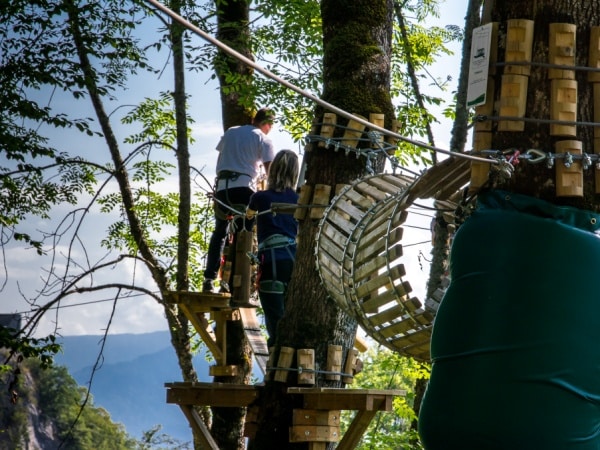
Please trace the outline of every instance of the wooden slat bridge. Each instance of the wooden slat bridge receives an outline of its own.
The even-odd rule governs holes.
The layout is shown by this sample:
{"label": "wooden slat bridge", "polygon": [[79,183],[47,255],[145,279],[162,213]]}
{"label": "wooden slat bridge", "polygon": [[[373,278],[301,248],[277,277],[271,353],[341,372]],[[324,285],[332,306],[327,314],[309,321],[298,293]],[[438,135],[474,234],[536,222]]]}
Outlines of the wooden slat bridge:
{"label": "wooden slat bridge", "polygon": [[315,251],[319,274],[329,294],[341,308],[356,319],[368,335],[381,344],[401,354],[425,361],[430,359],[429,347],[432,325],[443,290],[439,290],[423,304],[417,298],[410,295],[411,286],[405,279],[406,272],[402,259],[403,254],[401,242],[403,235],[403,226],[409,214],[407,210],[417,199],[434,199],[434,205],[452,210],[457,207],[454,197],[460,188],[468,184],[471,173],[470,161],[460,158],[450,158],[431,168],[418,178],[403,175],[383,174],[366,177],[342,189],[327,208],[320,222]]}

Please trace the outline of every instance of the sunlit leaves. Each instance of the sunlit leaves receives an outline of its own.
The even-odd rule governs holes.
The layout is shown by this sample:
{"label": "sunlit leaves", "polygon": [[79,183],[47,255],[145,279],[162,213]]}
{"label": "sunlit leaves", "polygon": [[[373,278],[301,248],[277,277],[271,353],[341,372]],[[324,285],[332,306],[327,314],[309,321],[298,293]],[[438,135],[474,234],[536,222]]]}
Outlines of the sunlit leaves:
{"label": "sunlit leaves", "polygon": [[[141,124],[142,128],[138,133],[131,135],[125,139],[125,143],[139,143],[149,141],[155,141],[163,144],[167,146],[173,146],[176,141],[176,126],[175,111],[173,105],[172,95],[169,93],[162,93],[158,99],[146,98],[143,102],[135,107],[127,114],[122,119],[122,123],[129,125],[136,123]],[[188,124],[194,123],[193,118],[188,116],[187,119]],[[188,136],[191,136],[191,132],[188,128]]]}
{"label": "sunlit leaves", "polygon": [[[393,412],[380,412],[370,425],[357,448],[359,450],[386,450],[390,449],[407,450],[422,450],[416,431],[411,428],[411,423],[416,419],[413,407],[415,396],[414,388],[416,380],[429,377],[429,370],[428,366],[394,352],[379,348],[371,349],[362,356],[363,364],[363,371],[356,376],[353,384],[354,388],[368,389],[405,390],[407,395],[396,397],[393,403]],[[342,413],[343,428],[348,427],[349,413]]]}

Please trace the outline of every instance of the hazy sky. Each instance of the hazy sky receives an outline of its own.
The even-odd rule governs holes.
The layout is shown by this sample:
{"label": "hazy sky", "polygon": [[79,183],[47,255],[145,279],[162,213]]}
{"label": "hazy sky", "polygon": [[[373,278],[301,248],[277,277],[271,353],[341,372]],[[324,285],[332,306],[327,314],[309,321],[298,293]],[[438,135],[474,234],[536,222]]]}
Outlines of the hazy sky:
{"label": "hazy sky", "polygon": [[[187,89],[194,95],[190,113],[196,122],[192,126],[195,142],[191,149],[192,157],[191,164],[212,180],[217,153],[215,147],[222,133],[221,114],[216,84],[206,82],[208,74],[188,74]],[[109,292],[96,295],[84,295],[63,300],[59,313],[55,310],[44,319],[38,329],[38,335],[45,335],[53,331],[57,321],[59,332],[64,335],[93,334],[102,334],[108,323],[113,305]],[[40,280],[44,275],[40,259],[34,251],[20,248],[8,249],[6,257],[10,267],[8,283],[0,294],[0,313],[28,312],[29,306],[21,296],[30,298],[40,286]],[[142,296],[118,300],[110,329],[110,333],[138,333],[165,330],[167,326],[162,307],[153,300]],[[427,264],[422,269],[417,260],[419,250],[429,259],[430,246],[426,245],[414,246],[405,247],[405,257],[412,262],[407,269],[410,283],[420,299],[425,300],[419,293],[425,289]],[[451,24],[463,26],[467,0],[448,0],[442,4],[441,19],[435,23],[441,25]],[[459,68],[460,44],[453,46],[456,56],[440,58],[432,72],[437,76],[444,77],[449,74],[456,80]],[[129,92],[118,100],[124,104],[137,103],[143,98],[157,92],[154,86],[138,82]],[[149,286],[154,286],[146,271],[129,264],[115,269],[114,274],[121,278],[125,269],[130,278]],[[302,145],[294,142],[284,133],[275,127],[270,135],[277,149],[289,148],[298,152],[302,152]],[[439,115],[443,124],[434,126],[437,147],[448,148],[450,122]],[[402,245],[428,240],[428,233],[423,231],[406,232]],[[93,223],[85,222],[90,231],[105,230],[110,221],[106,219],[99,219]],[[48,226],[46,222],[28,224],[35,230]],[[77,149],[77,140],[65,145]],[[428,227],[428,220],[425,216],[420,225]],[[50,262],[46,259],[42,264],[47,268]],[[163,90],[170,89],[170,78],[166,86]],[[105,281],[110,281],[111,274],[107,273]],[[18,287],[14,280],[19,280]]]}

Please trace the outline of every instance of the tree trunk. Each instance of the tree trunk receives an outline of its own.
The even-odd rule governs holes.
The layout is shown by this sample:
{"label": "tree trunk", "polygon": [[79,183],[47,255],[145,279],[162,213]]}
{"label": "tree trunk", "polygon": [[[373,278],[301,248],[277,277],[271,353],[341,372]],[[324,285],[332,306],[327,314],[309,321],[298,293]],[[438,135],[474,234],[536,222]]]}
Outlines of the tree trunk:
{"label": "tree trunk", "polygon": [[[391,41],[393,13],[393,2],[386,0],[325,0],[321,3],[324,43],[324,86],[323,99],[345,110],[367,117],[372,113],[384,113],[388,129],[394,116],[389,92]],[[342,346],[345,351],[352,348],[357,327],[356,321],[344,313],[326,293],[315,269],[314,245],[318,227],[318,220],[305,219],[300,224],[296,262],[286,301],[286,312],[278,327],[276,346],[276,356],[282,346],[298,349],[315,349],[315,368],[326,368],[327,346],[333,344]],[[308,448],[307,444],[289,444],[289,431],[293,407],[299,407],[285,392],[285,384],[267,381],[259,415],[259,429],[249,448],[255,449],[278,448]],[[333,197],[336,184],[348,184],[367,173],[365,158],[319,147],[315,143],[306,153],[306,185],[325,184],[333,187],[330,193]],[[327,381],[322,374],[316,373],[316,386],[341,387],[340,382]],[[289,385],[296,385],[297,374],[293,371],[288,378]],[[324,111],[317,107],[317,122],[321,122]],[[382,170],[383,160],[378,160],[375,165],[378,171]],[[338,123],[343,125],[348,121],[338,118]],[[344,134],[342,129],[337,136]]]}
{"label": "tree trunk", "polygon": [[[595,343],[600,339],[595,269],[600,263],[597,233],[599,220],[594,164],[586,165],[581,157],[570,163],[567,156],[578,156],[576,141],[580,142],[583,153],[594,153],[594,87],[587,72],[575,67],[588,66],[591,25],[599,23],[600,1],[528,0],[495,0],[490,19],[498,24],[498,64],[495,68],[494,112],[486,118],[492,122],[476,126],[476,147],[497,151],[498,163],[491,168],[490,180],[478,193],[476,210],[462,223],[453,240],[450,266],[452,280],[436,316],[431,342],[432,372],[419,415],[419,429],[424,447],[430,450],[498,448],[560,450],[597,448],[599,416],[596,407],[599,352]],[[527,27],[532,25],[531,64],[517,64],[527,59]],[[535,149],[543,163],[533,164],[528,149]],[[508,32],[512,19],[527,20]],[[490,138],[491,146],[482,145],[484,135]],[[551,40],[551,30],[561,29]],[[568,154],[561,150],[566,143]]]}
{"label": "tree trunk", "polygon": [[[219,50],[214,66],[220,83],[223,128],[226,130],[232,126],[250,123],[253,116],[252,68]],[[253,59],[249,36],[249,0],[215,0],[217,11],[217,38],[248,58]],[[214,377],[214,382],[224,383],[249,384],[252,368],[251,349],[238,314],[233,320],[227,322],[226,339],[227,344],[226,355],[228,364],[238,366],[238,375],[233,377],[227,376]],[[220,448],[224,450],[244,449],[243,422],[246,412],[244,408],[212,408],[213,416],[211,433]]]}
{"label": "tree trunk", "polygon": [[[600,1],[579,1],[559,0],[530,2],[526,0],[496,1],[492,15],[492,21],[499,22],[500,43],[498,61],[504,61],[506,52],[505,44],[506,25],[508,19],[526,19],[534,21],[532,61],[545,63],[549,61],[549,24],[554,23],[576,24],[575,66],[588,66],[588,58],[591,26],[598,23],[600,16]],[[598,205],[595,194],[593,167],[584,171],[584,195],[580,197],[560,197],[556,195],[556,185],[555,168],[550,169],[544,164],[517,164],[514,175],[509,180],[496,183],[498,187],[540,198],[556,204],[573,206],[579,208],[597,211]],[[542,123],[526,122],[524,132],[494,131],[491,148],[500,150],[515,149],[525,150],[530,148],[556,153],[555,143],[569,139],[581,140],[583,146],[583,152],[594,153],[594,128],[589,126],[577,126],[577,136],[551,135],[551,125]],[[549,76],[549,67],[531,66],[525,118],[550,119],[552,81]],[[577,83],[577,122],[593,122],[593,83],[588,82],[588,72],[575,70],[575,79]],[[496,100],[500,95],[500,77],[496,79]],[[556,159],[555,166],[564,162]]]}
{"label": "tree trunk", "polygon": [[[214,66],[220,83],[220,94],[222,109],[222,122],[225,130],[233,126],[250,123],[252,116],[253,99],[252,90],[252,76],[254,72],[253,68],[219,50]],[[249,15],[250,0],[215,0],[215,5],[217,9],[217,39],[253,61],[253,55],[250,42]]]}

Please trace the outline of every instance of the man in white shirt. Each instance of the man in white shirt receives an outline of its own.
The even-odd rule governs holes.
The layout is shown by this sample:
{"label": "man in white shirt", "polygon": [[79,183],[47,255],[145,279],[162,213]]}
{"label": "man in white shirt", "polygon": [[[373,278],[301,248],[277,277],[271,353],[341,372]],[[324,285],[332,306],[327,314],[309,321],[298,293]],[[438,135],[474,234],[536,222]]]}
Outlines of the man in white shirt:
{"label": "man in white shirt", "polygon": [[[215,229],[210,240],[205,270],[202,292],[214,292],[220,264],[220,259],[224,246],[227,233],[227,216],[233,213],[232,209],[227,207],[237,205],[241,209],[238,213],[243,214],[251,196],[256,190],[257,179],[261,172],[261,165],[268,171],[269,165],[275,155],[273,143],[267,136],[272,127],[275,115],[271,108],[261,108],[257,112],[251,124],[232,127],[227,130],[216,147],[219,153],[216,169],[217,177],[215,199]],[[229,291],[228,280],[221,280],[221,291]],[[242,226],[243,222],[237,225]]]}

